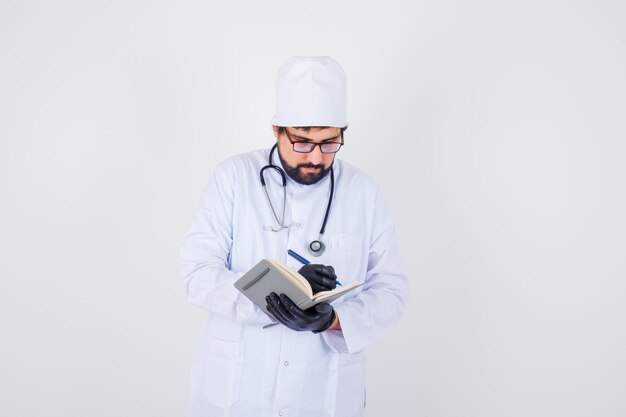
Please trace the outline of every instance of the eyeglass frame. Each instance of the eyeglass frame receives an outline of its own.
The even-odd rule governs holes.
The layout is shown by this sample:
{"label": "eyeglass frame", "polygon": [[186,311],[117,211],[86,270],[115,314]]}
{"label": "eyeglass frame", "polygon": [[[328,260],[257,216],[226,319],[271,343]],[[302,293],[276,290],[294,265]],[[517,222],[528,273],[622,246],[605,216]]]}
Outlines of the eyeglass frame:
{"label": "eyeglass frame", "polygon": [[[294,140],[289,132],[286,127],[283,129],[287,137],[292,146],[293,151],[297,153],[312,153],[317,145],[320,149],[321,154],[334,154],[338,152],[344,144],[343,129],[340,134],[341,138],[341,142],[329,141],[331,142],[323,142],[317,143],[304,140]],[[309,151],[304,152],[295,150],[295,143],[305,143],[313,145]],[[327,144],[338,144],[339,148],[333,152],[324,152],[321,146]]]}

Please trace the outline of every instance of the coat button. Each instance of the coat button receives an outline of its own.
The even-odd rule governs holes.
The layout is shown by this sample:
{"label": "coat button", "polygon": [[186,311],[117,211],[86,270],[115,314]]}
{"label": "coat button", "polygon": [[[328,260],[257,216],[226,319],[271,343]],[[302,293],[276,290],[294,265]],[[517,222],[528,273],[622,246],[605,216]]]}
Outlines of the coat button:
{"label": "coat button", "polygon": [[289,364],[289,362],[288,361],[284,361],[284,366],[288,366]]}

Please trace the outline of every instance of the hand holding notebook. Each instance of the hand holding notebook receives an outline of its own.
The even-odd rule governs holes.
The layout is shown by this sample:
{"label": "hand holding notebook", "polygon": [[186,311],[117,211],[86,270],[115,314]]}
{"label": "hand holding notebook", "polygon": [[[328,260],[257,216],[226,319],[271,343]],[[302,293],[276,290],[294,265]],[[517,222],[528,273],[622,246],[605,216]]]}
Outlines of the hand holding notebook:
{"label": "hand holding notebook", "polygon": [[324,302],[330,303],[346,293],[362,285],[361,281],[355,281],[329,291],[322,291],[314,293],[308,280],[292,268],[276,260],[263,259],[234,283],[235,287],[267,314],[273,318],[266,308],[267,303],[265,297],[272,293],[287,295],[299,308],[305,310],[319,303]]}

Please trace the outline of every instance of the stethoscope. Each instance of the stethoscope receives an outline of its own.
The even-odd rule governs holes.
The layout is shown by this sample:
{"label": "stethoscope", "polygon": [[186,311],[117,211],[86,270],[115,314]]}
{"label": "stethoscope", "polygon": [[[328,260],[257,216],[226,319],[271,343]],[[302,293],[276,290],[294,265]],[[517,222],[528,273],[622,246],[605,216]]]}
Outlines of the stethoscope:
{"label": "stethoscope", "polygon": [[[282,168],[273,164],[272,159],[274,150],[277,148],[277,144],[274,144],[269,153],[269,162],[267,166],[262,167],[259,173],[261,183],[271,210],[278,225],[278,227],[271,226],[271,230],[274,232],[278,232],[291,226],[284,224],[285,211],[286,207],[286,175]],[[272,203],[267,190],[264,175],[265,170],[269,168],[276,170],[280,175],[282,179],[283,197],[283,208],[280,221]],[[324,253],[325,249],[325,245],[322,240],[329,214],[334,192],[334,171],[331,165],[330,176],[331,174],[330,189],[330,194],[325,214],[321,228],[317,238],[308,244],[308,250],[311,255],[318,257]]]}

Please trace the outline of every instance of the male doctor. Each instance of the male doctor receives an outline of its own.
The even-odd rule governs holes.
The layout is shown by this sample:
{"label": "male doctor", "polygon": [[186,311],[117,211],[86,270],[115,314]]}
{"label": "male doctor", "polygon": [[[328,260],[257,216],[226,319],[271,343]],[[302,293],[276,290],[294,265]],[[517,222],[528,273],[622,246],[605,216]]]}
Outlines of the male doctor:
{"label": "male doctor", "polygon": [[[344,143],[346,124],[346,76],[338,62],[329,57],[293,57],[280,68],[277,79],[277,108],[272,124],[276,142],[273,147],[235,156],[218,165],[203,195],[181,249],[181,271],[189,302],[210,312],[192,370],[189,417],[282,417],[363,416],[365,407],[365,348],[397,324],[403,313],[408,292],[408,283],[398,253],[390,212],[379,186],[363,172],[335,157]],[[262,258],[277,259],[300,271],[317,291],[334,288],[338,279],[343,285],[358,279],[365,284],[329,304],[321,304],[307,310],[300,310],[286,297],[273,293],[266,298],[271,318],[241,294],[232,284]],[[311,262],[307,267],[287,253],[289,248]]]}

